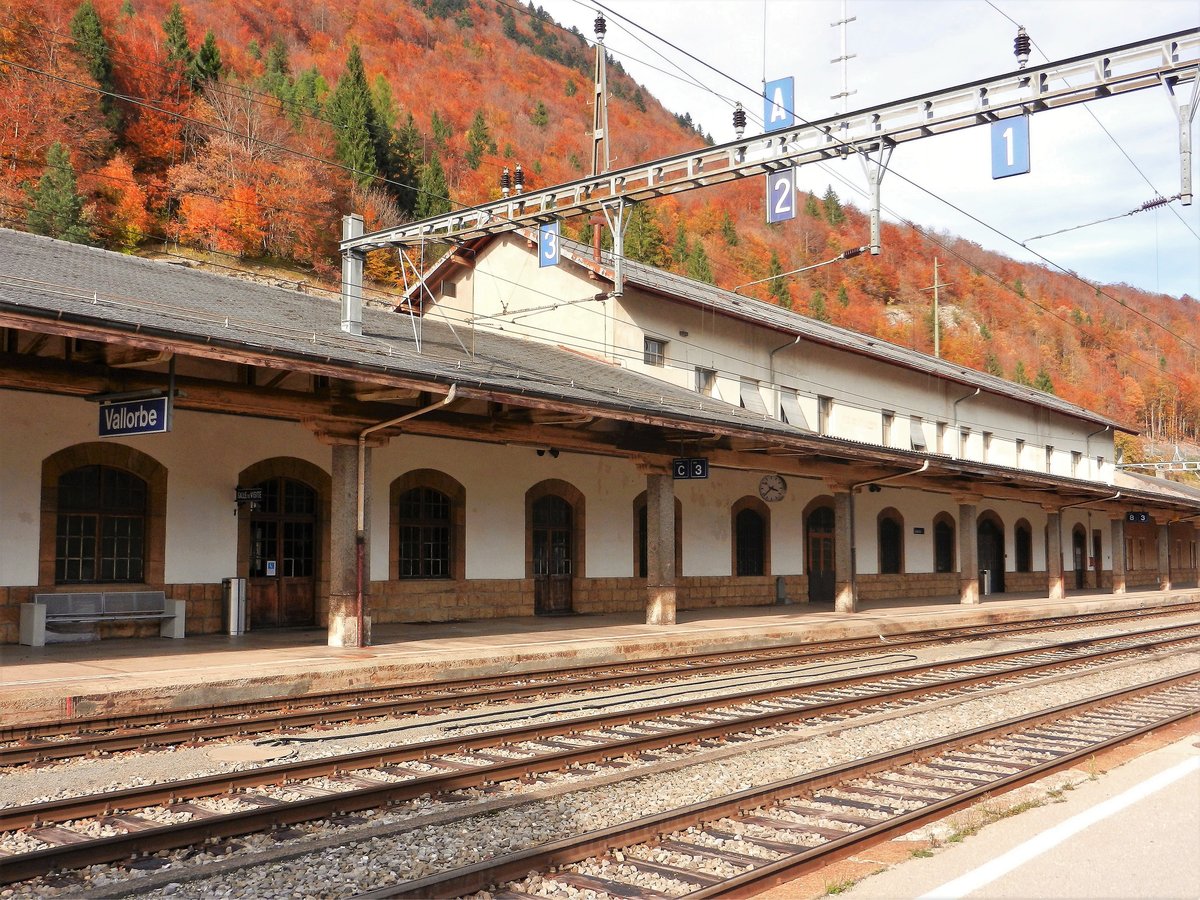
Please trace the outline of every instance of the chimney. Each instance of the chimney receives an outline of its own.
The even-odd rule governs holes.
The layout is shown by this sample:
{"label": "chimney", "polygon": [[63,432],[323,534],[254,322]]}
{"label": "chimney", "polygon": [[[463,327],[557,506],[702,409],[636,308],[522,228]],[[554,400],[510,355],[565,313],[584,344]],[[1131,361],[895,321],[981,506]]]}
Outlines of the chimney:
{"label": "chimney", "polygon": [[[360,251],[350,250],[343,252],[341,294],[342,298],[341,331],[355,335],[362,335],[362,289],[364,254]],[[362,216],[357,214],[343,215],[343,226],[342,239],[347,240],[359,237],[364,233],[364,221]]]}

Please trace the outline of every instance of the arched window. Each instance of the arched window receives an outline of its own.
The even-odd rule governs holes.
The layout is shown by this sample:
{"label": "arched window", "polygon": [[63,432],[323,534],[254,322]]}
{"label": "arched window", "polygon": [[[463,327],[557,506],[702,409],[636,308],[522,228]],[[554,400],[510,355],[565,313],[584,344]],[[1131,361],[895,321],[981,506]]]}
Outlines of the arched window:
{"label": "arched window", "polygon": [[1021,518],[1016,524],[1014,536],[1015,546],[1015,569],[1019,572],[1032,572],[1032,530],[1029,522]]}
{"label": "arched window", "polygon": [[898,511],[891,507],[879,513],[878,522],[879,574],[898,574],[903,572],[904,545],[903,538],[903,520]]}
{"label": "arched window", "polygon": [[423,469],[407,473],[394,481],[390,489],[392,554],[389,568],[393,579],[448,579],[464,577],[465,489],[458,481],[439,471]]}
{"label": "arched window", "polygon": [[54,579],[57,584],[91,583],[142,583],[145,579],[148,490],[146,482],[133,473],[109,466],[87,465],[65,472],[58,479]]}
{"label": "arched window", "polygon": [[746,497],[735,503],[732,509],[734,544],[734,573],[738,576],[759,576],[769,574],[769,513],[764,502],[755,497]]}
{"label": "arched window", "polygon": [[935,572],[942,573],[956,572],[955,532],[953,519],[947,514],[941,513],[934,519],[934,552]]}
{"label": "arched window", "polygon": [[451,503],[449,496],[430,488],[413,488],[403,493],[398,500],[399,552],[398,565],[400,578],[447,578],[451,577],[452,543]]}
{"label": "arched window", "polygon": [[[647,492],[643,491],[634,499],[635,529],[635,573],[637,577],[646,578],[648,573],[648,527]],[[682,575],[682,504],[677,496],[674,500],[674,550],[675,572],[677,576]]]}

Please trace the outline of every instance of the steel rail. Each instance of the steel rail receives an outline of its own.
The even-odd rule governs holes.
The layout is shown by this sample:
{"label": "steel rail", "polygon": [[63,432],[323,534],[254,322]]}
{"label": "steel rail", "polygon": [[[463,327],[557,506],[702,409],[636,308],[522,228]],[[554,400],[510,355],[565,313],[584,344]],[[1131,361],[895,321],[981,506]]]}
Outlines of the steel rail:
{"label": "steel rail", "polygon": [[[797,659],[818,659],[881,647],[877,639],[853,638],[808,645],[801,643],[742,651],[719,651],[691,656],[685,654],[640,662],[623,662],[545,670],[521,676],[506,675],[328,693],[234,704],[224,707],[200,706],[124,716],[104,716],[34,724],[0,727],[0,741],[22,742],[12,747],[0,747],[0,766],[157,746],[361,718],[412,713],[597,688],[617,684],[765,666]],[[964,641],[994,635],[1050,630],[1061,625],[1102,624],[1196,610],[1200,604],[1183,604],[1173,607],[1079,616],[928,630],[887,638],[888,649],[920,646],[956,638]],[[66,734],[78,735],[77,739],[40,743],[24,743],[38,737],[59,736]],[[143,726],[151,730],[129,734],[115,731]],[[386,699],[387,694],[403,694],[403,699]],[[591,672],[613,673],[588,677]],[[506,686],[488,689],[492,683]],[[545,676],[558,680],[538,681]],[[320,704],[338,704],[335,709]]]}
{"label": "steel rail", "polygon": [[[444,755],[625,725],[646,719],[665,718],[792,695],[849,688],[881,680],[890,680],[1071,650],[1078,647],[1146,637],[1198,626],[1181,624],[1127,635],[1089,639],[874,671],[847,677],[817,680],[802,684],[780,685],[620,711],[407,744],[383,750],[364,751],[121,790],[0,809],[0,831],[69,820],[184,799],[196,799],[266,785],[279,784]],[[665,735],[667,742],[643,749],[655,749],[683,739],[685,743],[726,733],[736,723],[739,730],[815,715],[823,715],[867,702],[882,703],[922,693],[1098,660],[1126,653],[1163,650],[1171,646],[1200,640],[1200,632],[1127,647],[1104,649],[1010,670],[985,672],[956,679],[778,712],[731,719],[717,723],[717,732],[704,728],[673,730]],[[597,747],[610,757],[613,746],[625,753],[642,748],[641,738]],[[553,756],[561,762],[541,772],[560,767],[570,754]],[[530,769],[518,767],[523,775],[532,774]],[[480,767],[480,772],[493,772],[492,767]]]}
{"label": "steel rail", "polygon": [[[1079,701],[880,754],[846,765],[833,767],[658,814],[415,880],[359,894],[353,900],[382,900],[386,898],[460,897],[521,878],[533,871],[544,871],[628,846],[653,841],[663,835],[728,817],[735,817],[751,810],[925,759],[931,756],[1110,704],[1200,679],[1198,671],[1164,678]],[[881,823],[801,854],[775,862],[692,893],[687,897],[742,896],[794,879],[805,866],[831,861],[831,854],[847,855],[866,843],[909,830],[969,804],[986,795],[1012,789],[1109,747],[1200,713],[1199,705],[1123,734],[1066,754],[1025,770],[967,790],[948,799]]]}
{"label": "steel rail", "polygon": [[451,212],[341,241],[343,255],[390,247],[414,246],[428,240],[469,240],[556,219],[597,212],[617,201],[642,201],[796,166],[842,157],[1035,112],[1087,102],[1104,97],[1195,79],[1200,52],[1200,29],[1191,29],[1024,69],[760,135],[655,160]]}
{"label": "steel rail", "polygon": [[[591,738],[599,743],[447,774],[436,774],[243,811],[35,851],[0,860],[0,883],[36,876],[56,867],[75,867],[111,861],[136,852],[150,852],[401,802],[425,795],[508,780],[646,751],[732,735],[753,729],[911,697],[1071,665],[1094,658],[1138,651],[1196,639],[1192,636],[1047,662],[1018,670],[978,673],[957,680],[912,686],[877,694],[836,700],[815,705],[730,718],[655,734],[614,740]],[[109,793],[0,810],[0,829],[7,830],[112,814],[142,806],[225,793],[245,788],[338,774],[345,771],[510,743],[628,723],[639,719],[671,717],[659,710],[643,710],[405,746],[386,751],[373,751]],[[726,697],[666,706],[677,716],[695,709],[709,709],[729,702]],[[852,678],[808,685],[795,690],[829,690],[870,679]],[[879,680],[923,670],[918,665],[899,672],[874,673]],[[1007,653],[973,659],[973,664],[1014,655]]]}

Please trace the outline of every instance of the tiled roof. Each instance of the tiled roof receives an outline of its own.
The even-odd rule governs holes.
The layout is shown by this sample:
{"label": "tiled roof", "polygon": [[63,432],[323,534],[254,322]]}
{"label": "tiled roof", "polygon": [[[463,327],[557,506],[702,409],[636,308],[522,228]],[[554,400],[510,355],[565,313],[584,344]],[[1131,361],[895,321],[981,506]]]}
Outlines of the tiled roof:
{"label": "tiled roof", "polygon": [[444,385],[456,384],[505,395],[566,402],[620,414],[630,413],[702,427],[723,425],[788,435],[801,434],[787,424],[574,352],[486,330],[453,329],[435,316],[415,320],[393,312],[365,308],[362,337],[341,332],[338,300],[23,233],[0,228],[0,309],[108,326],[185,342],[241,348],[288,360],[314,362]]}

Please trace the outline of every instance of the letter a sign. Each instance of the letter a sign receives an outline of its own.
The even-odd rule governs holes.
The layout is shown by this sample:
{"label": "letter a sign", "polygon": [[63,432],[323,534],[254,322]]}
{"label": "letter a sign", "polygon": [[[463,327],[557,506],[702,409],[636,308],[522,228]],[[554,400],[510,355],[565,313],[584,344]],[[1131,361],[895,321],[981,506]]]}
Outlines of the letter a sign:
{"label": "letter a sign", "polygon": [[790,76],[785,78],[777,79],[766,83],[764,90],[764,114],[765,132],[770,132],[791,127],[795,120],[794,110],[795,102],[794,78]]}

